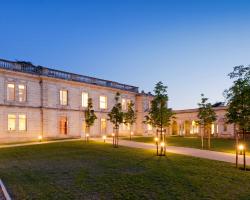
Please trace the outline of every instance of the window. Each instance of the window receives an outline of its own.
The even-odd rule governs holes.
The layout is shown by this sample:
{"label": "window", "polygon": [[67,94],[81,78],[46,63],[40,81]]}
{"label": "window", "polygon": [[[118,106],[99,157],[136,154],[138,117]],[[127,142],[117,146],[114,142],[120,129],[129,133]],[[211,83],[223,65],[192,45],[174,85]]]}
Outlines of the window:
{"label": "window", "polygon": [[127,104],[126,99],[122,98],[122,110],[126,110],[127,108]]}
{"label": "window", "polygon": [[101,132],[102,134],[106,134],[107,126],[107,120],[105,118],[101,118]]}
{"label": "window", "polygon": [[100,96],[100,108],[103,109],[107,109],[107,97],[105,96]]}
{"label": "window", "polygon": [[88,93],[82,92],[82,107],[86,107],[84,108],[88,107]]}
{"label": "window", "polygon": [[12,114],[8,114],[8,131],[15,131],[16,127],[16,115]]}
{"label": "window", "polygon": [[19,102],[25,102],[26,100],[26,86],[21,84],[22,85],[18,85],[18,96]]}
{"label": "window", "polygon": [[60,90],[60,105],[67,105],[68,103],[68,91],[66,90]]}
{"label": "window", "polygon": [[15,85],[12,83],[8,83],[7,86],[7,100],[10,101],[14,101],[15,99]]}
{"label": "window", "polygon": [[26,131],[27,123],[26,119],[26,115],[24,114],[20,114],[19,117],[19,130],[22,131]]}

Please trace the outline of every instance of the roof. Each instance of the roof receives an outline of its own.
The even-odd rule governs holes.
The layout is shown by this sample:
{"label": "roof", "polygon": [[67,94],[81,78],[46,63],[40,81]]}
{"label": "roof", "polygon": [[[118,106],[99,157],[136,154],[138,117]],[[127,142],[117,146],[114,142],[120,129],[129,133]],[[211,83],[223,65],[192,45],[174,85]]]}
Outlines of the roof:
{"label": "roof", "polygon": [[36,66],[29,62],[16,61],[12,61],[1,59],[0,60],[0,68],[7,70],[20,72],[39,76],[43,76],[62,79],[70,81],[80,82],[90,84],[107,87],[123,90],[138,93],[138,87],[120,83],[112,81],[96,78],[78,74],[70,73],[71,72],[62,71],[54,69],[41,66]]}

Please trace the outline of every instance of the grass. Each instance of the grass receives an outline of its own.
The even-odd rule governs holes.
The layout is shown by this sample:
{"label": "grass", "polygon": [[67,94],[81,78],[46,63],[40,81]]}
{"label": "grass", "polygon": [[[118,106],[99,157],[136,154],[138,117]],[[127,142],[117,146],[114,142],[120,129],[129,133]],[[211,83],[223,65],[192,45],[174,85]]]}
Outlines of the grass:
{"label": "grass", "polygon": [[[171,136],[167,137],[167,145],[171,146],[175,146],[188,147],[201,149],[201,142],[200,138],[196,137],[188,137],[174,136]],[[235,140],[231,139],[211,138],[211,149],[209,150],[225,152],[230,153],[235,153]],[[133,137],[132,140],[137,142],[154,143],[154,137]],[[247,145],[249,148],[250,146],[250,140],[248,140]],[[129,138],[128,138],[124,138],[122,139],[129,140]],[[206,140],[204,140],[204,141],[206,145]],[[250,152],[246,152],[249,154],[250,156]]]}
{"label": "grass", "polygon": [[88,145],[81,141],[68,142],[0,149],[0,176],[9,190],[10,194],[13,199],[58,199],[62,200],[67,199],[136,199],[190,199],[194,200],[199,199],[249,199],[250,193],[250,173],[235,169],[233,165],[227,163],[178,155],[169,153],[167,157],[159,157],[155,156],[153,151],[121,147],[115,149],[109,144],[90,142]]}

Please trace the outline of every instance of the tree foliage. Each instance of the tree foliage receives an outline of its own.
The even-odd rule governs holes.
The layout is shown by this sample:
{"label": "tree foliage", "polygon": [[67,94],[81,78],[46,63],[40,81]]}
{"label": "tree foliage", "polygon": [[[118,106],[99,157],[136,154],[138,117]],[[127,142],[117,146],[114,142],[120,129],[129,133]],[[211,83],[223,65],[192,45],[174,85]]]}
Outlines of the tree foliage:
{"label": "tree foliage", "polygon": [[225,90],[224,94],[227,100],[227,107],[228,105],[226,117],[228,123],[235,123],[242,130],[250,130],[250,67],[245,67],[241,65],[241,66],[235,66],[233,72],[229,73],[228,76],[233,80],[233,85],[227,90]]}
{"label": "tree foliage", "polygon": [[108,114],[109,119],[108,120],[112,123],[114,124],[114,128],[118,129],[120,124],[123,123],[124,117],[124,113],[122,111],[122,106],[120,102],[119,101],[120,97],[120,93],[116,93],[115,100],[115,104],[111,110]]}
{"label": "tree foliage", "polygon": [[89,98],[88,101],[88,105],[86,110],[85,111],[85,119],[86,127],[88,128],[94,125],[94,123],[97,118],[95,114],[95,112],[93,108],[92,99],[93,98]]}
{"label": "tree foliage", "polygon": [[216,122],[217,117],[215,112],[212,107],[212,104],[208,102],[208,98],[204,97],[204,94],[201,94],[201,101],[202,102],[198,103],[199,108],[198,111],[198,116],[197,116],[199,120],[197,121],[198,123],[199,124],[206,127],[206,126],[211,125],[215,120]]}
{"label": "tree foliage", "polygon": [[201,128],[203,128],[203,134],[201,131],[201,135],[202,149],[204,145],[203,138],[204,134],[206,134],[208,139],[207,142],[207,147],[210,148],[210,146],[211,126],[214,121],[216,121],[217,117],[215,112],[212,107],[211,103],[208,102],[208,98],[204,97],[204,94],[201,94],[201,101],[202,102],[198,103],[198,107],[199,105],[198,113],[197,118],[198,116],[198,121],[197,121]]}
{"label": "tree foliage", "polygon": [[158,82],[155,87],[154,91],[155,95],[154,99],[151,102],[151,108],[150,108],[147,116],[145,116],[145,123],[152,125],[153,127],[161,129],[164,128],[168,127],[170,125],[171,119],[173,115],[172,109],[171,109],[167,107],[168,97],[167,90],[167,86],[164,86],[162,82]]}
{"label": "tree foliage", "polygon": [[136,112],[134,110],[134,104],[132,101],[128,103],[128,108],[126,113],[124,113],[124,123],[126,124],[130,124],[132,126],[136,121]]}

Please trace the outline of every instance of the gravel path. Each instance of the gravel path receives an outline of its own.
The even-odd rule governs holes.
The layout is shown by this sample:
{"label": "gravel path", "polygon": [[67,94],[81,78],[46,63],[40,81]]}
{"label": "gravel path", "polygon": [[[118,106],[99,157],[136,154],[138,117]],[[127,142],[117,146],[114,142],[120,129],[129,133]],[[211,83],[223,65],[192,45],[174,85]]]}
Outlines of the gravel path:
{"label": "gravel path", "polygon": [[[196,157],[226,162],[233,163],[235,163],[235,154],[221,152],[205,150],[198,149],[185,147],[167,146],[167,152],[169,152],[179,154]],[[154,144],[150,144],[141,142],[137,142],[125,140],[119,140],[119,145],[124,146],[135,148],[137,148],[155,150],[156,148]],[[250,156],[246,156],[246,161],[247,165],[250,165]],[[90,138],[97,141],[103,141],[103,139],[99,138]],[[242,164],[243,162],[242,156],[239,156],[239,163]],[[112,139],[107,138],[106,142],[108,143],[112,143]]]}

